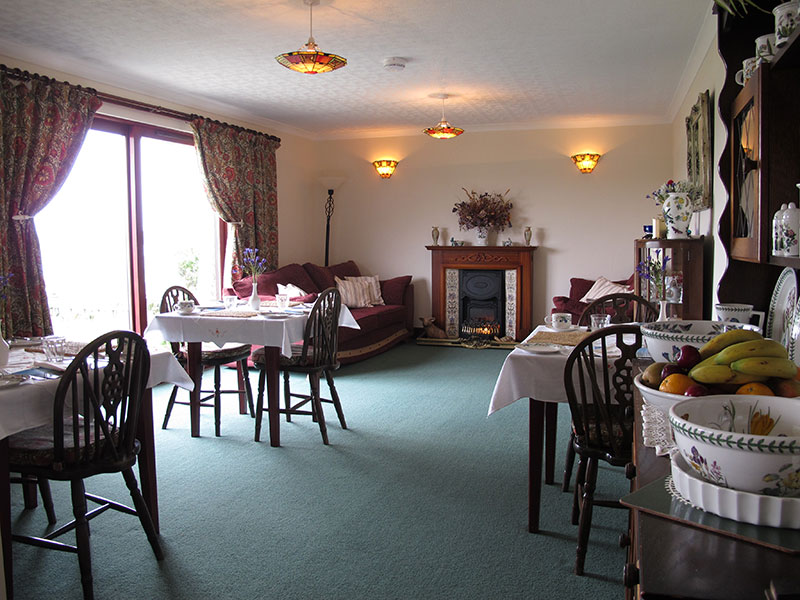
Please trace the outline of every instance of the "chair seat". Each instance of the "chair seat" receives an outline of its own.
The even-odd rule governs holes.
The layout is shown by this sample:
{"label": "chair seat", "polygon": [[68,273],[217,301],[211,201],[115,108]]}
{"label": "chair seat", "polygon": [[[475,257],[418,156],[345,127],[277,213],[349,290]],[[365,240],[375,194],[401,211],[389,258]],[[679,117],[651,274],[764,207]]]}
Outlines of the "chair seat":
{"label": "chair seat", "polygon": [[[22,470],[26,467],[44,467],[51,466],[55,462],[54,449],[54,431],[52,423],[42,426],[22,431],[9,437],[9,464],[12,471]],[[78,458],[73,438],[74,428],[72,420],[64,419],[64,446],[67,462],[76,462]],[[95,452],[97,444],[94,439],[94,428],[90,428],[88,445],[85,441],[84,419],[79,416],[79,445],[82,459]],[[114,432],[112,436],[116,443],[118,433]]]}
{"label": "chair seat", "polygon": [[[303,342],[292,344],[292,353],[291,357],[280,356],[279,363],[279,368],[287,368],[301,366],[308,366],[310,363],[309,358],[313,356],[313,346],[309,344],[306,360],[302,358]],[[265,352],[263,346],[251,354],[251,359],[257,367],[261,367],[265,361]]]}

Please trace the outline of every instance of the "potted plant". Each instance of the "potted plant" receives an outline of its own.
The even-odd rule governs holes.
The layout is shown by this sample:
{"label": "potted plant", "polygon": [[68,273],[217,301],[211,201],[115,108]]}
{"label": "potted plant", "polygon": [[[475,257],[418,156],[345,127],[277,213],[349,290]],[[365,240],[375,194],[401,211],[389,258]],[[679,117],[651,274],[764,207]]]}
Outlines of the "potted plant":
{"label": "potted plant", "polygon": [[467,196],[468,200],[456,203],[451,211],[458,215],[459,229],[463,230],[478,229],[477,245],[488,245],[488,231],[502,231],[507,227],[511,227],[510,214],[513,204],[505,198],[509,190],[502,194],[485,192],[480,194],[462,188]]}

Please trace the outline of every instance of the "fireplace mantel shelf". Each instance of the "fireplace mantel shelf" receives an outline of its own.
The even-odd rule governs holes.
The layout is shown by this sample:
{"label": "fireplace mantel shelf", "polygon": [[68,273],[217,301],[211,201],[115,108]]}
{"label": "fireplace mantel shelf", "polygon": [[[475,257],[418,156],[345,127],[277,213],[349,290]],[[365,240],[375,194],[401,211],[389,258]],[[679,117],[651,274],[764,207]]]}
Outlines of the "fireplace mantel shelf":
{"label": "fireplace mantel shelf", "polygon": [[453,328],[453,309],[452,298],[448,310],[447,270],[473,269],[505,270],[514,278],[515,295],[514,299],[515,309],[514,336],[518,341],[524,339],[532,329],[533,254],[537,246],[425,246],[431,251],[432,261],[432,310],[436,323],[447,330]]}

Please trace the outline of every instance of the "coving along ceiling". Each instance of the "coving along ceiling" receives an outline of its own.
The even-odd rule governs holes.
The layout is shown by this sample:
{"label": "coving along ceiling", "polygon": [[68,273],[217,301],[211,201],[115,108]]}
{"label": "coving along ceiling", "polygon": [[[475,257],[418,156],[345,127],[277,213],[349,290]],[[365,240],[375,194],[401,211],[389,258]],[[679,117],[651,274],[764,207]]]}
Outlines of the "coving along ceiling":
{"label": "coving along ceiling", "polygon": [[[430,96],[447,92],[445,115],[450,122],[469,131],[662,123],[671,120],[691,74],[692,56],[706,53],[710,41],[699,39],[704,19],[711,18],[712,0],[324,0],[313,11],[313,34],[321,50],[346,57],[349,65],[331,73],[308,75],[292,72],[274,61],[277,54],[299,49],[309,36],[309,8],[300,0],[5,0],[0,5],[0,52],[12,67],[15,59],[173,103],[319,139],[417,133],[441,119],[441,101]],[[382,60],[396,56],[407,59],[405,70],[387,71]]]}

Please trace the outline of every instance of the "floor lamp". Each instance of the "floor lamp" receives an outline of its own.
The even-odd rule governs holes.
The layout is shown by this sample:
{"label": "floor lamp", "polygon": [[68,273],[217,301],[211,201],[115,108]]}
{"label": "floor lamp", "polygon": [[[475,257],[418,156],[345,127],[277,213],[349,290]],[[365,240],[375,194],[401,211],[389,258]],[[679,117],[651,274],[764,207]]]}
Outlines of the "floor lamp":
{"label": "floor lamp", "polygon": [[328,197],[325,204],[326,224],[325,251],[325,258],[324,265],[326,268],[329,264],[329,252],[330,230],[330,222],[334,209],[334,202],[333,197],[334,189],[328,189]]}

